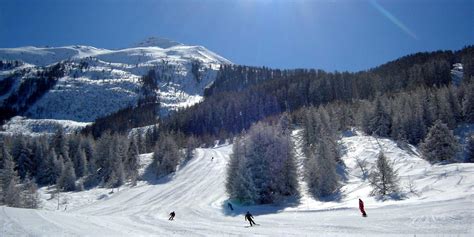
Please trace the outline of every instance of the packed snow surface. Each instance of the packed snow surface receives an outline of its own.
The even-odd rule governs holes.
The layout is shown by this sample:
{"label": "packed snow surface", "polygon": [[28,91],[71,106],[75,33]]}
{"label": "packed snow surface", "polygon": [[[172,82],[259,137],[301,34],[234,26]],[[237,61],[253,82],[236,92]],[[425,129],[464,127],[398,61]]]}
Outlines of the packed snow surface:
{"label": "packed snow surface", "polygon": [[[311,197],[304,188],[304,181],[300,179],[302,196],[298,202],[278,205],[241,206],[234,202],[235,211],[229,211],[227,207],[228,197],[225,191],[226,166],[232,151],[232,145],[226,145],[209,149],[196,149],[194,158],[187,163],[180,166],[175,174],[155,180],[146,168],[151,161],[152,154],[141,155],[143,180],[135,187],[124,187],[112,190],[99,188],[81,192],[61,193],[58,210],[58,199],[44,200],[44,210],[32,210],[0,207],[1,236],[31,235],[38,236],[87,235],[92,236],[136,236],[142,235],[177,236],[376,236],[386,235],[417,236],[423,235],[442,236],[473,236],[474,207],[473,203],[474,179],[474,164],[459,163],[444,165],[432,165],[420,158],[416,149],[409,146],[401,147],[392,141],[359,134],[342,138],[341,143],[345,148],[345,153],[342,158],[345,164],[346,177],[339,198],[322,202]],[[394,165],[400,176],[400,184],[405,197],[400,200],[392,200],[382,201],[369,196],[370,187],[357,164],[357,160],[366,160],[368,169],[372,169],[381,148]],[[248,210],[254,215],[257,226],[249,228],[242,215]],[[363,219],[358,209],[358,197],[364,200],[368,217]],[[169,221],[167,215],[172,211],[176,212],[175,221]],[[49,198],[46,187],[40,191],[45,198]],[[302,157],[298,155],[300,163]]]}

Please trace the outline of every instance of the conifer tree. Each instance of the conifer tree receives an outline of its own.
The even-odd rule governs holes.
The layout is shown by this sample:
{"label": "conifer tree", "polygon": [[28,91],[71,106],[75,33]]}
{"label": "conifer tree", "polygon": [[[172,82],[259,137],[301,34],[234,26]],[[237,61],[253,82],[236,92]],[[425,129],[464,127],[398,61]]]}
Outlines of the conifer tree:
{"label": "conifer tree", "polygon": [[382,102],[379,97],[376,101],[375,107],[371,117],[369,119],[369,128],[371,133],[382,137],[387,137],[391,134],[392,121],[390,116],[383,105],[382,106]]}
{"label": "conifer tree", "polygon": [[253,204],[257,198],[257,193],[251,176],[249,167],[247,165],[245,154],[245,147],[241,139],[243,138],[237,138],[234,142],[232,155],[227,167],[226,190],[232,200],[233,199],[244,204]]}
{"label": "conifer tree", "polygon": [[452,130],[449,129],[447,125],[441,122],[441,120],[437,120],[434,125],[430,128],[428,133],[424,141],[421,145],[421,149],[423,157],[427,160],[431,162],[445,161],[454,160],[455,156],[459,149],[459,145],[457,140],[453,134]]}
{"label": "conifer tree", "polygon": [[[314,197],[319,198],[325,197],[337,193],[339,186],[339,178],[336,171],[337,165],[336,163],[339,158],[335,133],[330,123],[328,114],[326,110],[321,108],[309,114],[312,118],[308,120],[312,123],[309,127],[307,125],[304,129],[312,129],[313,139],[309,139],[310,144],[306,146],[306,161],[304,165],[304,177],[308,184],[310,192]],[[308,132],[304,132],[303,134],[308,134]]]}
{"label": "conifer tree", "polygon": [[158,141],[154,152],[153,159],[153,164],[155,169],[155,173],[159,176],[166,175],[176,171],[177,166],[180,162],[181,156],[178,146],[169,134],[163,134]]}
{"label": "conifer tree", "polygon": [[76,175],[78,178],[89,175],[88,174],[88,168],[87,170],[88,164],[85,152],[84,150],[80,149],[77,154],[76,158],[77,162],[77,166],[75,166],[76,174]]}
{"label": "conifer tree", "polygon": [[189,136],[186,142],[186,150],[185,159],[188,160],[192,159],[194,154],[194,150],[198,147],[198,140],[193,136]]}
{"label": "conifer tree", "polygon": [[252,127],[244,138],[237,142],[230,162],[228,168],[229,173],[226,186],[228,192],[231,197],[245,203],[255,203],[259,204],[270,203],[275,203],[281,201],[286,197],[298,195],[296,168],[293,151],[293,147],[289,136],[284,134],[278,130],[280,126],[272,127],[262,123],[258,123]]}
{"label": "conifer tree", "polygon": [[66,160],[63,167],[62,168],[61,174],[57,182],[58,187],[63,191],[75,191],[76,189],[75,180],[76,182],[76,177],[73,165],[71,160],[70,159],[66,159]]}
{"label": "conifer tree", "polygon": [[1,192],[0,199],[1,203],[11,207],[21,207],[20,196],[20,190],[18,186],[19,182],[19,178],[17,172],[14,170],[15,166],[12,156],[3,148],[3,166],[0,172],[0,184],[2,185],[1,189],[2,193]]}
{"label": "conifer tree", "polygon": [[25,179],[22,189],[21,196],[21,206],[24,208],[28,208],[35,209],[39,207],[41,201],[40,200],[39,195],[37,191],[38,188],[35,182],[28,175]]}
{"label": "conifer tree", "polygon": [[466,161],[472,163],[474,163],[474,135],[471,135],[468,139],[467,150],[467,154]]}
{"label": "conifer tree", "polygon": [[335,152],[329,147],[331,147],[326,137],[315,146],[315,150],[311,153],[306,162],[305,167],[305,178],[308,184],[311,195],[312,194],[317,198],[322,198],[334,194],[338,191],[339,187],[339,179],[338,175],[336,171],[337,166],[336,161],[337,156]]}
{"label": "conifer tree", "polygon": [[68,156],[67,151],[68,153],[66,142],[68,141],[67,140],[65,136],[63,128],[60,125],[53,136],[52,141],[52,147],[58,156],[59,157],[60,156],[64,157]]}
{"label": "conifer tree", "polygon": [[388,195],[395,194],[399,191],[398,184],[398,174],[394,171],[392,166],[389,162],[385,156],[383,152],[380,152],[377,160],[375,169],[370,173],[369,178],[370,183],[373,188],[371,195],[379,195],[384,196]]}
{"label": "conifer tree", "polygon": [[127,178],[130,179],[132,186],[135,186],[137,182],[138,178],[139,162],[139,149],[135,138],[133,136],[130,140],[130,143],[128,147],[127,155],[127,159],[125,163],[124,162],[125,169],[126,175],[127,173]]}
{"label": "conifer tree", "polygon": [[470,83],[472,84],[468,84],[466,89],[462,104],[463,115],[466,122],[473,123],[474,123],[474,83]]}

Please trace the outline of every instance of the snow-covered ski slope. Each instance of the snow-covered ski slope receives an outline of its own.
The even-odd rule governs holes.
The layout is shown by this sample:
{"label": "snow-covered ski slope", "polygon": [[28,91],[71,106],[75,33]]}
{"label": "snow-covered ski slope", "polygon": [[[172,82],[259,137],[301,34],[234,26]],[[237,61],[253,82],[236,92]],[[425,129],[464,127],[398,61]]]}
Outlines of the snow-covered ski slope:
{"label": "snow-covered ski slope", "polygon": [[[124,187],[109,194],[110,190],[98,189],[81,192],[61,194],[69,200],[66,209],[66,204],[61,204],[60,211],[54,211],[57,206],[57,199],[45,201],[44,208],[53,210],[31,210],[0,207],[1,236],[25,235],[46,236],[83,235],[96,236],[289,236],[376,236],[389,235],[412,236],[472,236],[474,219],[473,193],[474,189],[474,164],[466,164],[432,165],[419,158],[415,149],[411,148],[401,149],[394,142],[384,139],[376,140],[371,136],[356,135],[342,139],[342,145],[347,149],[343,158],[347,172],[340,200],[323,202],[312,199],[303,189],[300,202],[278,206],[268,205],[244,207],[233,203],[235,211],[231,212],[227,209],[227,196],[225,192],[225,170],[232,148],[231,144],[211,149],[197,149],[195,157],[186,164],[182,165],[174,175],[157,180],[150,178],[145,171],[144,177],[149,181],[141,181],[137,187]],[[401,185],[406,192],[406,198],[398,201],[380,201],[368,196],[370,188],[356,164],[356,159],[367,160],[369,169],[373,166],[378,152],[382,148],[399,173]],[[259,226],[248,228],[243,215],[247,211],[251,212]],[[358,208],[358,198],[362,198],[366,204],[367,218],[361,217]],[[168,221],[168,214],[172,211],[176,212],[175,221]],[[142,155],[144,165],[149,163],[152,155]],[[405,186],[412,181],[412,194]]]}
{"label": "snow-covered ski slope", "polygon": [[62,63],[65,69],[65,75],[59,79],[56,85],[46,93],[22,115],[34,119],[46,119],[69,120],[81,122],[91,122],[98,118],[114,112],[125,107],[136,105],[140,94],[140,87],[139,78],[154,69],[157,75],[158,95],[164,113],[195,104],[203,98],[204,88],[213,82],[220,66],[232,62],[201,46],[190,46],[164,39],[156,38],[151,38],[130,48],[112,50],[108,49],[101,49],[89,46],[37,47],[0,48],[0,60],[18,60],[25,63],[16,68],[0,71],[0,81],[11,75],[15,75],[15,83],[8,93],[0,97],[0,104],[18,89],[21,81],[30,78],[35,78],[38,72],[47,66]]}

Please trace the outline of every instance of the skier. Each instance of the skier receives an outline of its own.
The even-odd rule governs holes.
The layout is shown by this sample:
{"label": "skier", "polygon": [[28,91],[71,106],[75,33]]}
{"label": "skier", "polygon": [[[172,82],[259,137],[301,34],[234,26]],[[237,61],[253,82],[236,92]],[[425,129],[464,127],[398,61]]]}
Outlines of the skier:
{"label": "skier", "polygon": [[250,224],[250,226],[256,225],[256,224],[253,219],[253,217],[248,210],[245,216],[245,220],[247,221],[248,220]]}
{"label": "skier", "polygon": [[367,215],[364,208],[364,204],[362,200],[360,198],[359,200],[359,208],[361,212],[363,217],[367,217]]}
{"label": "skier", "polygon": [[229,202],[228,201],[228,206],[231,211],[233,211],[234,210],[232,204]]}
{"label": "skier", "polygon": [[173,210],[170,214],[169,220],[171,221],[174,220],[175,214],[175,213]]}
{"label": "skier", "polygon": [[211,160],[212,162],[214,159],[214,157],[212,157]]}

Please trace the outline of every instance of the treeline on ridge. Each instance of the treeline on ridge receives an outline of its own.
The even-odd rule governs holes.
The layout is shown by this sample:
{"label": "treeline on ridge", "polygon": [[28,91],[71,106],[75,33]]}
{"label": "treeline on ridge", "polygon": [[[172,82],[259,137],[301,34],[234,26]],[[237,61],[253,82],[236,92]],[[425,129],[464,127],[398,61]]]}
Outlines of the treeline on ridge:
{"label": "treeline on ridge", "polygon": [[471,80],[473,69],[474,47],[470,46],[456,52],[448,51],[439,51],[431,53],[421,53],[404,57],[376,68],[366,71],[354,73],[328,73],[321,70],[307,70],[303,69],[283,70],[232,65],[223,65],[215,82],[206,92],[206,98],[203,102],[182,110],[160,121],[162,130],[173,131],[179,131],[201,137],[212,136],[219,138],[227,138],[240,133],[243,129],[248,129],[252,124],[267,117],[277,115],[285,111],[292,112],[304,107],[317,106],[337,101],[350,103],[359,100],[373,100],[376,96],[412,90],[422,87],[437,87],[446,86],[451,83],[451,74],[452,64],[459,61],[463,62],[465,82]]}

